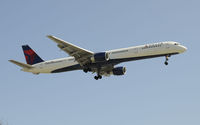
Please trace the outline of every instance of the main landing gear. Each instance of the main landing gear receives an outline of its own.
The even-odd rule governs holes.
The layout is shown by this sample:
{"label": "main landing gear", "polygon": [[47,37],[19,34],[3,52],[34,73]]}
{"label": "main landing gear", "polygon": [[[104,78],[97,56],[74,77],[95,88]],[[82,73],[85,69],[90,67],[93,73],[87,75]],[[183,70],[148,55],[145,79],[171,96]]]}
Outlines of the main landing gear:
{"label": "main landing gear", "polygon": [[86,73],[92,70],[90,68],[86,68],[82,70]]}
{"label": "main landing gear", "polygon": [[96,75],[98,76],[94,76],[94,78],[95,80],[102,79],[102,76],[100,75]]}
{"label": "main landing gear", "polygon": [[[97,68],[97,76],[94,76],[94,78],[95,80],[102,79],[102,75],[101,77],[100,72],[101,68]],[[82,70],[86,73],[92,71],[91,68],[85,68]]]}
{"label": "main landing gear", "polygon": [[164,64],[167,65],[168,65],[168,62],[170,55],[166,55],[165,58],[166,59]]}
{"label": "main landing gear", "polygon": [[95,80],[102,79],[102,76],[100,74],[101,67],[98,67],[97,70],[97,76],[94,76],[94,78]]}

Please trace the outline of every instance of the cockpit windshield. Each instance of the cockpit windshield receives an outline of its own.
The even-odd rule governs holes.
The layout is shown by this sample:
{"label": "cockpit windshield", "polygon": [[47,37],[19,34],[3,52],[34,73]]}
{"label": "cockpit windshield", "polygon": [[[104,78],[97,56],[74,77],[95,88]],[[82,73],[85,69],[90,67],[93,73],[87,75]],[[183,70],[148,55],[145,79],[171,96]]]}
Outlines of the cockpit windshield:
{"label": "cockpit windshield", "polygon": [[173,44],[175,45],[180,45],[180,44],[176,42],[176,43]]}

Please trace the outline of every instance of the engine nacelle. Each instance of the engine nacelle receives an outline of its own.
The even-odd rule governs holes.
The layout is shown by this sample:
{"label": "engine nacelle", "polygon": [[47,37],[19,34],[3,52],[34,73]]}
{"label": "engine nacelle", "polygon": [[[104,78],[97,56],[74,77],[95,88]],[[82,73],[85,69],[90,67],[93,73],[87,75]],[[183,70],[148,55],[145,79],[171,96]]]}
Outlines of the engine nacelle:
{"label": "engine nacelle", "polygon": [[95,53],[93,57],[91,57],[92,64],[93,63],[98,62],[102,62],[110,60],[109,59],[108,53],[104,52],[98,52],[100,53]]}
{"label": "engine nacelle", "polygon": [[114,76],[115,75],[124,75],[126,71],[126,67],[117,67],[112,70]]}

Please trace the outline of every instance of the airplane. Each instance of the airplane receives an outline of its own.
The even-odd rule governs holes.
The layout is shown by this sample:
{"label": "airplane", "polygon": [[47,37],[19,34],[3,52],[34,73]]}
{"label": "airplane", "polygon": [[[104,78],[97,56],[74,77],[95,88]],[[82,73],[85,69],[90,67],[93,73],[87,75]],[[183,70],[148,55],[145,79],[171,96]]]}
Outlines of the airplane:
{"label": "airplane", "polygon": [[97,80],[102,78],[102,76],[118,75],[124,75],[126,71],[126,67],[120,66],[115,66],[124,62],[159,57],[165,57],[164,65],[168,65],[168,61],[170,56],[182,53],[188,49],[186,47],[177,42],[172,41],[168,41],[143,45],[138,46],[134,46],[126,48],[117,49],[101,52],[94,53],[94,52],[84,49],[73,44],[58,38],[54,36],[48,35],[47,37],[56,43],[58,47],[69,55],[69,57],[45,61],[35,53],[35,51],[31,49],[28,45],[23,45],[22,47],[25,57],[27,64],[13,60],[8,60],[11,62],[21,67],[21,71],[30,72],[34,74],[47,73],[57,73],[76,70],[83,70],[85,73],[90,72],[98,74],[93,78]]}

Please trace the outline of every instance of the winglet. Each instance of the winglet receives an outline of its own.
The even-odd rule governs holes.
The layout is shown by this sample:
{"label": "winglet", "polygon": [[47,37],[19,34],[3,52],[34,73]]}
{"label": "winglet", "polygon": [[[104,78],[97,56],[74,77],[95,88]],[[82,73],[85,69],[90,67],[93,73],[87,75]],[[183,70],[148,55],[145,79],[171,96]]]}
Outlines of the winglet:
{"label": "winglet", "polygon": [[19,66],[23,68],[26,68],[29,69],[34,67],[28,64],[26,64],[13,60],[9,60],[10,62]]}

